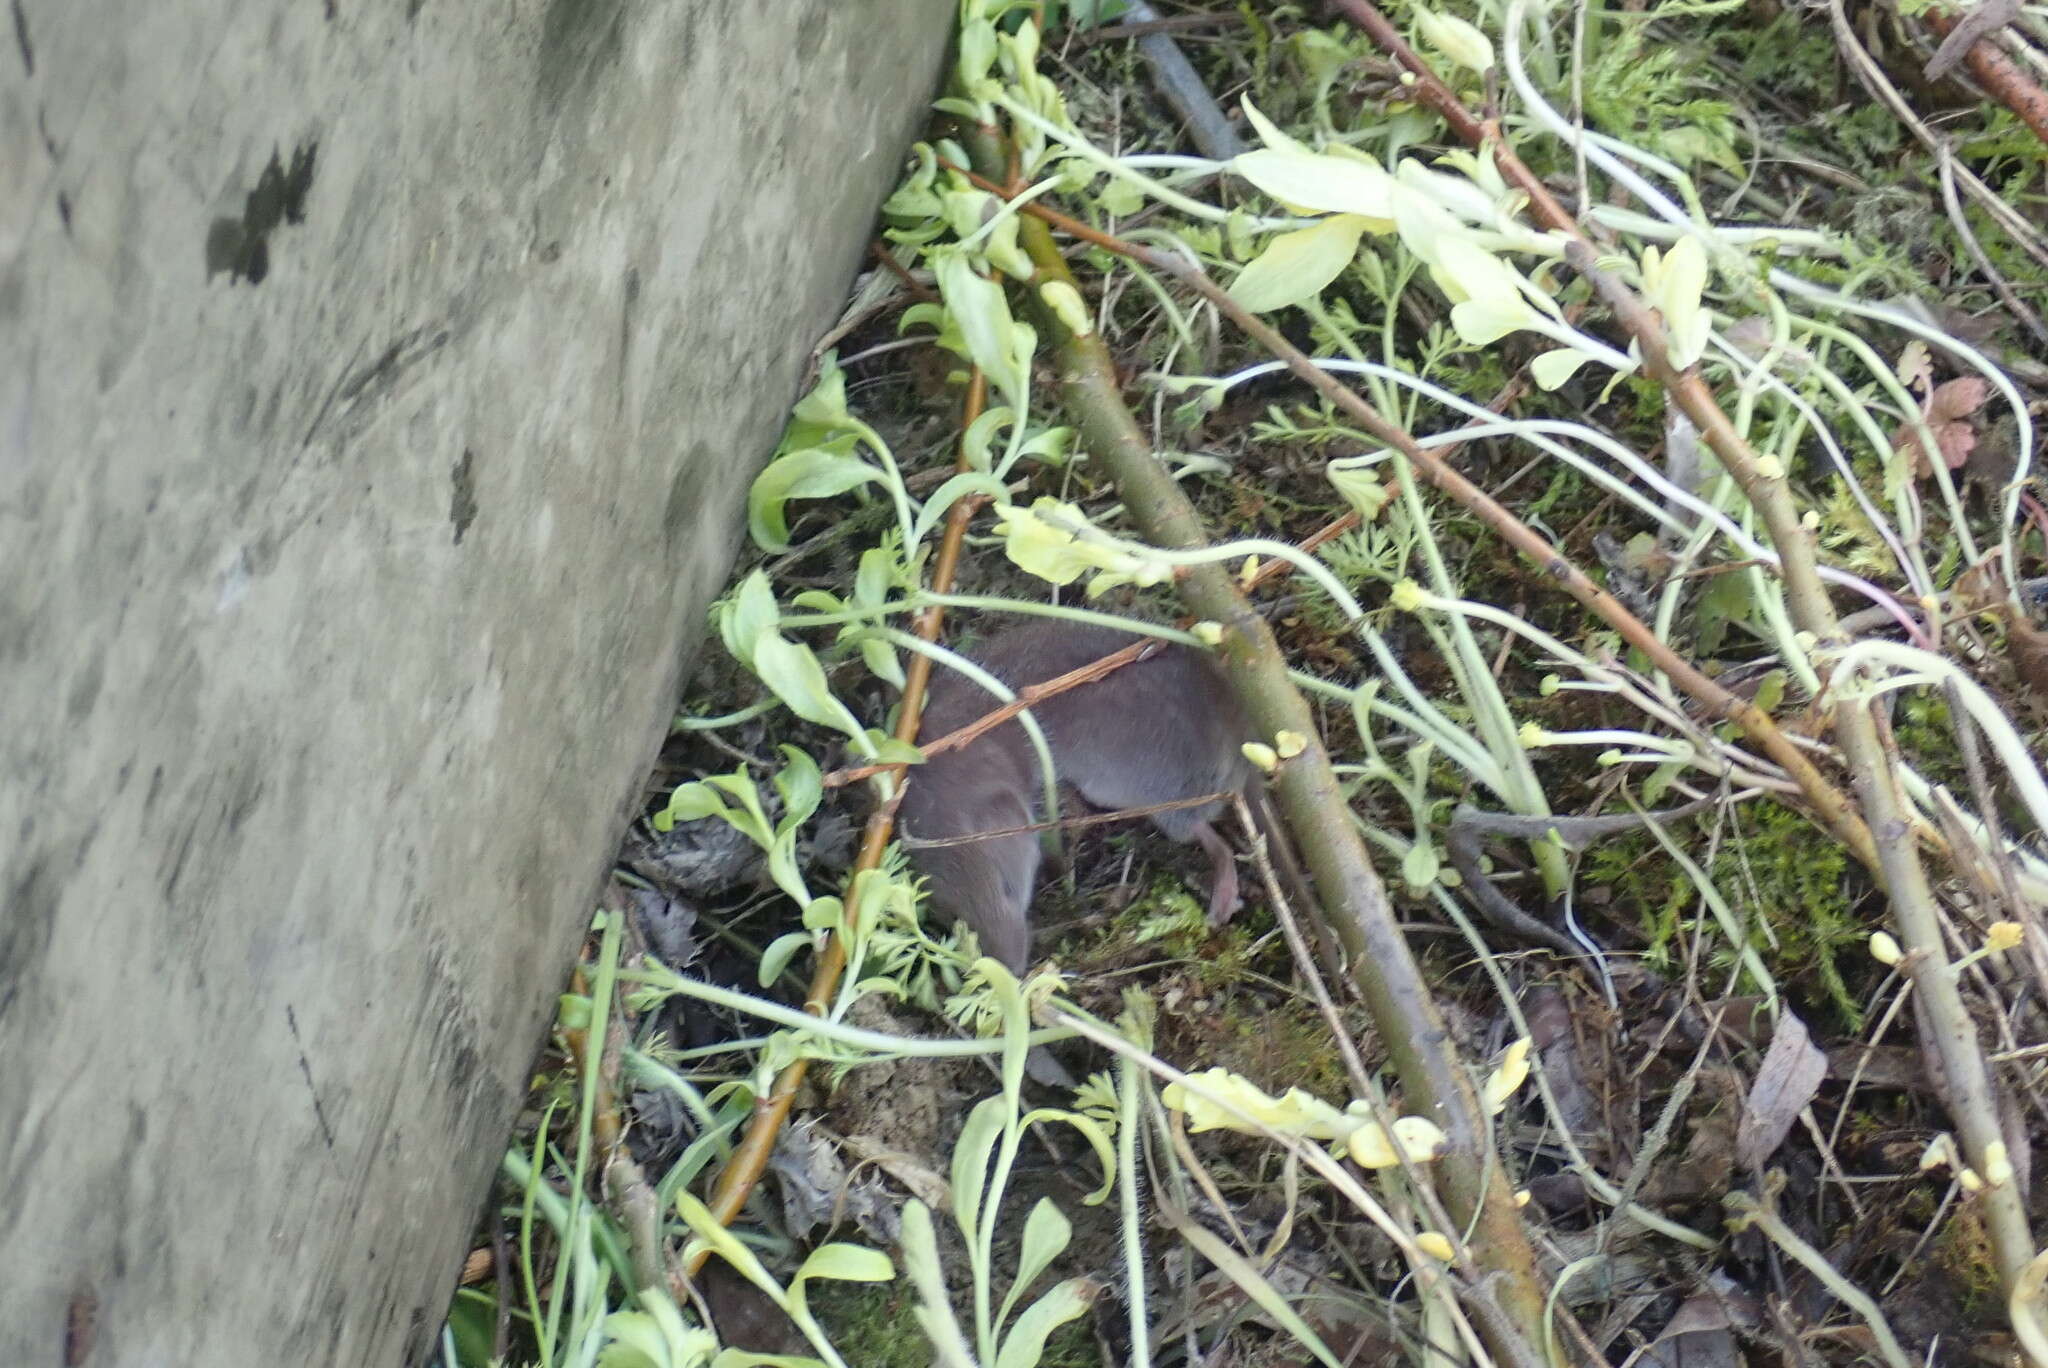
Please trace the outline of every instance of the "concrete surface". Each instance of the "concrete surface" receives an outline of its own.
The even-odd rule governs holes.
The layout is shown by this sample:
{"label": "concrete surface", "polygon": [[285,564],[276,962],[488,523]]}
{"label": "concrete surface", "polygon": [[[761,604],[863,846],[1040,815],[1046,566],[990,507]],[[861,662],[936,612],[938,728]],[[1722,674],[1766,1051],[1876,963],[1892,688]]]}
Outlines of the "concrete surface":
{"label": "concrete surface", "polygon": [[953,7],[945,0],[803,0],[756,6],[685,0],[9,0],[0,39],[0,1364],[377,1365],[424,1361],[580,932],[669,712],[678,674],[734,552],[744,484],[775,438],[811,343],[833,315],[931,91]]}

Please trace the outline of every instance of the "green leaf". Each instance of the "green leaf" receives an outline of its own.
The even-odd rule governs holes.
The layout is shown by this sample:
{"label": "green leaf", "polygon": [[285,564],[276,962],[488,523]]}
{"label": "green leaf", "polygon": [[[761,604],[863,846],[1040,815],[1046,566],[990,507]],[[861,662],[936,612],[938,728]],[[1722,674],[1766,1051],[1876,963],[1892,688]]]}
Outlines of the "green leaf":
{"label": "green leaf", "polygon": [[1006,406],[998,405],[987,409],[971,424],[961,438],[961,448],[972,470],[987,472],[993,469],[992,452],[997,436],[1015,421],[1014,412]]}
{"label": "green leaf", "polygon": [[903,1209],[900,1242],[906,1271],[919,1291],[918,1320],[933,1345],[937,1363],[949,1367],[974,1364],[973,1355],[952,1312],[945,1276],[939,1261],[930,1211],[923,1202],[913,1200]]}
{"label": "green leaf", "polygon": [[920,545],[954,502],[970,494],[980,494],[997,501],[1005,498],[1007,492],[1003,482],[982,470],[957,473],[945,481],[925,502],[916,519],[912,534],[912,545]]}
{"label": "green leaf", "polygon": [[778,831],[791,830],[808,820],[816,811],[822,798],[822,777],[818,764],[808,753],[793,745],[784,744],[779,747],[786,760],[784,768],[776,773],[772,782],[785,807],[784,815],[778,825]]}
{"label": "green leaf", "polygon": [[798,593],[791,601],[792,607],[805,608],[822,613],[835,614],[846,611],[845,601],[838,596],[828,591],[820,589],[809,589]]}
{"label": "green leaf", "polygon": [[618,1311],[606,1317],[601,1327],[607,1341],[597,1360],[599,1368],[701,1368],[710,1363],[717,1346],[716,1337],[708,1330],[686,1323],[673,1303],[660,1296],[643,1298],[644,1311]]}
{"label": "green leaf", "polygon": [[980,1221],[980,1206],[994,1148],[1003,1131],[1009,1112],[1009,1103],[1002,1094],[981,1099],[971,1112],[954,1147],[951,1168],[951,1182],[955,1220],[972,1241],[976,1236]]}
{"label": "green leaf", "polygon": [[1278,235],[1270,240],[1261,254],[1241,271],[1230,287],[1230,295],[1245,308],[1254,312],[1268,312],[1313,298],[1342,272],[1355,256],[1366,221],[1356,215],[1344,214],[1328,218],[1312,227]]}
{"label": "green leaf", "polygon": [[854,603],[865,609],[877,609],[884,603],[888,590],[896,578],[897,558],[889,546],[871,546],[862,553],[857,571],[853,596]]}
{"label": "green leaf", "polygon": [[1558,389],[1587,362],[1594,359],[1589,353],[1568,347],[1547,351],[1535,357],[1529,364],[1530,375],[1542,390],[1551,391]]}
{"label": "green leaf", "polygon": [[835,896],[826,896],[811,900],[804,906],[802,919],[807,931],[840,931],[844,925],[844,911],[841,899]]}
{"label": "green leaf", "polygon": [[1012,315],[1002,286],[982,276],[968,256],[960,251],[935,251],[932,255],[934,273],[950,319],[957,324],[969,356],[1016,411],[1023,412],[1028,402],[1028,373],[1018,362],[1018,324]]}
{"label": "green leaf", "polygon": [[773,842],[773,833],[762,806],[758,790],[747,771],[743,767],[733,773],[707,776],[704,782],[721,790],[741,804],[742,811],[735,812],[729,809],[723,814],[725,819],[765,849]]}
{"label": "green leaf", "polygon": [[791,932],[778,937],[763,951],[758,965],[757,980],[761,988],[771,987],[782,974],[794,956],[813,942],[809,932]]}
{"label": "green leaf", "polygon": [[818,378],[812,389],[794,405],[792,412],[796,420],[830,429],[839,429],[854,425],[847,403],[844,372],[836,362],[836,352],[829,352],[821,359]]}
{"label": "green leaf", "polygon": [[1096,1154],[1104,1179],[1101,1185],[1082,1198],[1084,1205],[1097,1206],[1108,1197],[1113,1188],[1117,1169],[1115,1151],[1107,1131],[1094,1119],[1082,1113],[1062,1109],[1042,1108],[1028,1113],[1023,1119],[1023,1125],[1027,1127],[1049,1121],[1057,1121],[1070,1126],[1088,1140]]}
{"label": "green leaf", "polygon": [[1439,857],[1432,843],[1426,839],[1417,839],[1410,847],[1403,860],[1403,877],[1410,890],[1416,892],[1427,891],[1434,883],[1441,866]]}
{"label": "green leaf", "polygon": [[789,547],[785,505],[792,499],[831,498],[864,484],[884,482],[882,471],[850,453],[857,438],[850,434],[832,444],[792,452],[773,461],[754,482],[748,496],[748,528],[755,543],[767,552],[781,552]]}
{"label": "green leaf", "polygon": [[1394,199],[1400,192],[1393,177],[1377,163],[1305,150],[1297,144],[1288,148],[1264,148],[1242,154],[1231,161],[1231,169],[1276,201],[1290,208],[1361,217],[1377,232],[1394,231]]}
{"label": "green leaf", "polygon": [[656,830],[666,832],[678,823],[695,821],[711,816],[730,817],[715,789],[701,782],[691,782],[680,785],[673,791],[669,803],[654,819]]}
{"label": "green leaf", "polygon": [[863,662],[871,673],[899,690],[906,685],[906,677],[897,653],[889,642],[877,634],[864,634],[857,638]]}
{"label": "green leaf", "polygon": [[877,743],[874,764],[923,764],[925,758],[923,752],[915,745],[892,736],[882,736]]}
{"label": "green leaf", "polygon": [[757,568],[745,578],[734,593],[719,603],[718,622],[722,641],[729,654],[751,669],[753,664],[754,644],[760,637],[774,631],[780,615],[773,591],[765,572]]}
{"label": "green leaf", "polygon": [[1345,1368],[1342,1364],[1278,1290],[1246,1259],[1206,1228],[1178,1213],[1167,1213],[1168,1222],[1205,1258],[1228,1277],[1276,1324],[1329,1368]]}
{"label": "green leaf", "polygon": [[1090,1279],[1078,1277],[1061,1282],[1023,1312],[1005,1338],[996,1360],[996,1368],[1035,1368],[1043,1356],[1046,1340],[1055,1329],[1083,1314],[1090,1308],[1099,1292],[1099,1285]]}
{"label": "green leaf", "polygon": [[727,1348],[720,1351],[710,1363],[710,1368],[827,1368],[822,1360],[808,1356],[771,1354]]}
{"label": "green leaf", "polygon": [[806,1258],[795,1278],[799,1282],[814,1278],[855,1282],[890,1282],[897,1276],[894,1265],[885,1253],[871,1248],[840,1242],[820,1246]]}
{"label": "green leaf", "polygon": [[847,708],[833,696],[822,667],[809,647],[769,632],[754,643],[752,667],[765,685],[792,711],[804,719],[858,738],[863,730]]}
{"label": "green leaf", "polygon": [[998,1317],[998,1325],[1007,1321],[1013,1308],[1034,1282],[1068,1245],[1071,1239],[1071,1224],[1050,1197],[1042,1197],[1034,1206],[1027,1218],[1020,1247],[1016,1274]]}
{"label": "green leaf", "polygon": [[676,1193],[677,1212],[694,1236],[771,1299],[777,1306],[786,1310],[789,1304],[788,1294],[748,1246],[729,1229],[720,1223],[706,1206],[685,1189]]}

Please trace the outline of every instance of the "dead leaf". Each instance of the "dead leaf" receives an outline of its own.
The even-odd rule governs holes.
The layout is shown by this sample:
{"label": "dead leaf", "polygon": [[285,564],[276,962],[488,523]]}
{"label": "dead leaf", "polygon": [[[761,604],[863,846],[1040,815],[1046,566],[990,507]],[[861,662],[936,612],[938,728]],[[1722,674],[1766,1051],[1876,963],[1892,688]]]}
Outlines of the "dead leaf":
{"label": "dead leaf", "polygon": [[1792,1011],[1782,1010],[1772,1042],[1747,1096],[1736,1139],[1737,1160],[1746,1168],[1758,1168],[1782,1144],[1799,1115],[1811,1101],[1826,1075],[1827,1061],[1825,1054],[1811,1042],[1806,1026]]}
{"label": "dead leaf", "polygon": [[1917,339],[1908,342],[1901,352],[1895,364],[1894,373],[1901,384],[1924,395],[1932,384],[1932,367],[1929,349],[1924,342]]}
{"label": "dead leaf", "polygon": [[[1976,428],[1969,418],[1983,406],[1989,395],[1989,383],[1977,376],[1962,376],[1936,386],[1923,403],[1923,417],[1947,469],[1958,469],[1967,461],[1977,441]],[[1893,447],[1908,459],[1915,478],[1925,478],[1933,472],[1916,428],[1907,425],[1894,434]]]}
{"label": "dead leaf", "polygon": [[2022,612],[2007,613],[2008,637],[2013,668],[2020,681],[2039,698],[2048,700],[2048,632],[2034,626]]}

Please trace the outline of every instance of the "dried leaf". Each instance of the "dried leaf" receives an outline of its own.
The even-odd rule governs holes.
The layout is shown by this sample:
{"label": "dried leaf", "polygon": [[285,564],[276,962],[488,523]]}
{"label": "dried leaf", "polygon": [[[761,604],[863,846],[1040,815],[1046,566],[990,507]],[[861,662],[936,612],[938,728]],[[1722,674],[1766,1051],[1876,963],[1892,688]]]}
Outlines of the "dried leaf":
{"label": "dried leaf", "polygon": [[1760,1167],[1785,1139],[1798,1116],[1811,1101],[1827,1073],[1826,1055],[1811,1042],[1807,1029],[1797,1016],[1787,1009],[1781,1013],[1773,1039],[1747,1097],[1736,1140],[1737,1160],[1746,1168]]}
{"label": "dried leaf", "polygon": [[2011,658],[2015,672],[2021,682],[2040,699],[2048,700],[2048,632],[2033,625],[2023,613],[2009,613],[2007,619]]}
{"label": "dried leaf", "polygon": [[[1923,405],[1923,415],[1947,468],[1953,470],[1964,465],[1977,441],[1976,428],[1969,418],[1983,406],[1989,395],[1989,384],[1979,376],[1961,376],[1935,387]],[[1893,437],[1893,447],[1908,458],[1915,478],[1926,478],[1932,471],[1915,428],[1907,426],[1900,429]]]}

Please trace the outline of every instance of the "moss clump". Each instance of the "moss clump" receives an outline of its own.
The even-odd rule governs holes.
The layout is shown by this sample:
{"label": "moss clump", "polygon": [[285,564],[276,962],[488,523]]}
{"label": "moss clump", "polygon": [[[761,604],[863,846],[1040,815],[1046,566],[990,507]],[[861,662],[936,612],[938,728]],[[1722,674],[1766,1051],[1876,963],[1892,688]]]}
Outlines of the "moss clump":
{"label": "moss clump", "polygon": [[[929,1368],[934,1353],[915,1316],[916,1298],[905,1281],[889,1284],[859,1284],[821,1280],[808,1288],[810,1306],[831,1341],[847,1363],[864,1368]],[[1101,1359],[1086,1315],[1055,1330],[1047,1342],[1038,1368],[1100,1368]]]}
{"label": "moss clump", "polygon": [[[1783,985],[1809,979],[1810,996],[1833,1005],[1851,1030],[1861,1026],[1864,1011],[1841,970],[1840,953],[1861,943],[1870,930],[1855,914],[1852,898],[1861,884],[1853,879],[1848,853],[1793,810],[1772,804],[1752,804],[1740,811],[1740,827],[1723,841],[1707,873],[1748,933],[1753,949]],[[1583,881],[1589,886],[1610,888],[1616,911],[1634,906],[1647,941],[1647,958],[1659,969],[1671,969],[1680,933],[1691,934],[1706,914],[1692,880],[1665,857],[1655,839],[1646,834],[1609,843],[1588,854]],[[1723,970],[1736,964],[1739,947],[1726,945],[1716,925],[1709,933],[1719,945],[1712,962]],[[1758,991],[1762,985],[1745,982],[1734,991]]]}

